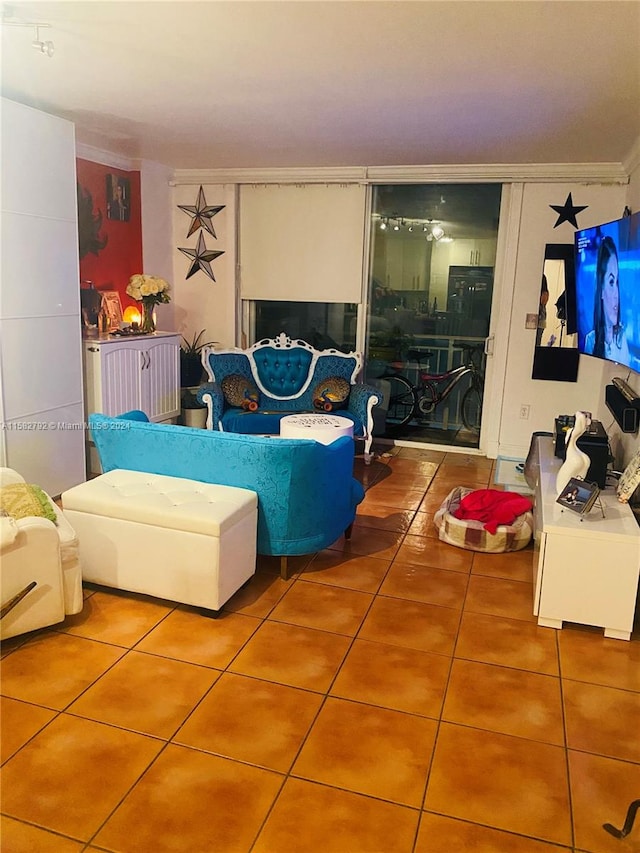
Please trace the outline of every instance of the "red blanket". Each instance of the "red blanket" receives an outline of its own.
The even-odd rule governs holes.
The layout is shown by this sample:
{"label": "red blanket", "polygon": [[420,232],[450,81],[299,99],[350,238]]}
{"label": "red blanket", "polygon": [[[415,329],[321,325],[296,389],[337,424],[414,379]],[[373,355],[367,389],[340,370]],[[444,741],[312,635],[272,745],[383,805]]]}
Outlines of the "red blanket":
{"label": "red blanket", "polygon": [[517,493],[505,491],[488,489],[481,489],[472,492],[462,499],[459,508],[452,514],[459,519],[468,519],[484,522],[483,527],[489,534],[495,534],[498,526],[511,524],[520,515],[532,509],[532,503],[530,499]]}

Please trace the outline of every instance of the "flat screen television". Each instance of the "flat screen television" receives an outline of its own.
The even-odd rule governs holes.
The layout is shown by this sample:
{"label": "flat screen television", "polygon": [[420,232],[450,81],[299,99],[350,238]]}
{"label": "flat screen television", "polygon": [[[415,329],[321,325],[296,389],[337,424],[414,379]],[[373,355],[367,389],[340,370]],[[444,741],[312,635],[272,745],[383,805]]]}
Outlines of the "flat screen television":
{"label": "flat screen television", "polygon": [[608,223],[577,231],[575,235],[575,267],[578,350],[582,353],[609,360],[640,373],[640,212]]}

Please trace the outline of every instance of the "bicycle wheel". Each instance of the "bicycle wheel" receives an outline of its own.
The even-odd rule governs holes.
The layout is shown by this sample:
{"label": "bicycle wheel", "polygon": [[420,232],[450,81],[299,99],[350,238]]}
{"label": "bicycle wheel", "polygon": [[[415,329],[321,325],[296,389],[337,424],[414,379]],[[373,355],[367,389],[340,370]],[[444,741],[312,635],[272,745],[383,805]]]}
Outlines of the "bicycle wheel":
{"label": "bicycle wheel", "polygon": [[478,433],[480,432],[480,427],[482,408],[482,397],[478,388],[472,385],[464,393],[461,404],[461,414],[463,423],[466,429]]}
{"label": "bicycle wheel", "polygon": [[387,412],[387,421],[390,426],[398,427],[403,426],[410,422],[414,414],[416,403],[416,393],[410,382],[404,377],[400,375],[388,375],[381,377],[390,383],[390,394]]}

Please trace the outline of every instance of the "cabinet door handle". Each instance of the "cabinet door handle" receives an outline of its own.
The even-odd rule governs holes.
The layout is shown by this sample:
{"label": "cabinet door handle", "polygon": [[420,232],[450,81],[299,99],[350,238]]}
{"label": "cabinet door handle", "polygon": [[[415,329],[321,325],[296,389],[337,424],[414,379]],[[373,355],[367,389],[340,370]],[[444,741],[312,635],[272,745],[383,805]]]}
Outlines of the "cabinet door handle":
{"label": "cabinet door handle", "polygon": [[494,352],[494,347],[495,335],[492,334],[485,339],[484,348],[484,354],[487,356],[493,356]]}

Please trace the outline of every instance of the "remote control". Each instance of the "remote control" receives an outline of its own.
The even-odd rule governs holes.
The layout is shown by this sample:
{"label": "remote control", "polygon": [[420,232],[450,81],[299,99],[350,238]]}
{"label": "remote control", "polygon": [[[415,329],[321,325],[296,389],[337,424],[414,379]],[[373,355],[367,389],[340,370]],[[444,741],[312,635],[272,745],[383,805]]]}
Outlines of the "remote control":
{"label": "remote control", "polygon": [[638,395],[634,392],[630,385],[623,379],[619,377],[614,377],[611,381],[628,402],[632,403],[636,400]]}

